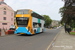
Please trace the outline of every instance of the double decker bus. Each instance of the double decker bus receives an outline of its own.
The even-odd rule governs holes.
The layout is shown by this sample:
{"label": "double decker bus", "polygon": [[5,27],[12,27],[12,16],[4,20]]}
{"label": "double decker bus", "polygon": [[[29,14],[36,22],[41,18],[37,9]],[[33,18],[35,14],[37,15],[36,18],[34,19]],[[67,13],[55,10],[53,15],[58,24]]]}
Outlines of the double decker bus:
{"label": "double decker bus", "polygon": [[31,35],[36,34],[42,32],[46,31],[45,30],[45,26],[44,28],[45,22],[44,17],[41,15],[40,15],[37,13],[29,9],[23,9],[21,10],[17,10],[16,13],[15,18],[16,16],[15,23],[15,28],[16,26],[15,34],[26,34]]}

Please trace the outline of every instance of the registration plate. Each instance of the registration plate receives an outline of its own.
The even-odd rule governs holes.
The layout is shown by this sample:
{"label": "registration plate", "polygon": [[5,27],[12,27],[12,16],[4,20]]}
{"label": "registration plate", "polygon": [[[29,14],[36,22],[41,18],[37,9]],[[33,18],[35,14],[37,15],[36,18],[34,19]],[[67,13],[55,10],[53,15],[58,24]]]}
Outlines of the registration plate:
{"label": "registration plate", "polygon": [[25,33],[21,33],[19,34],[23,34]]}

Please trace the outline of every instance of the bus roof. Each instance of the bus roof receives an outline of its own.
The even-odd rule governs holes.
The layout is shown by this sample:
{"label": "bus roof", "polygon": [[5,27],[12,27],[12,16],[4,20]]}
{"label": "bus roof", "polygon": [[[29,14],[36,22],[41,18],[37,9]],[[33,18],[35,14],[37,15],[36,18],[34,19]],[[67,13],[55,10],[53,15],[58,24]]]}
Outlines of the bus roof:
{"label": "bus roof", "polygon": [[[21,10],[30,10],[33,11],[30,9],[19,9],[16,11]],[[37,14],[38,14],[43,17],[45,16],[40,15],[40,14],[34,11],[32,12],[35,12]]]}

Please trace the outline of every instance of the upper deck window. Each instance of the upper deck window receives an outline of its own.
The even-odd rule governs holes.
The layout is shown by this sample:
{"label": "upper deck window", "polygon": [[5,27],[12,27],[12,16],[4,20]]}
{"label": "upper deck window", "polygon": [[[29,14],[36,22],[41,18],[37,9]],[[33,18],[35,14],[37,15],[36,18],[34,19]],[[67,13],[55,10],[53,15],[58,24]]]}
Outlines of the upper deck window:
{"label": "upper deck window", "polygon": [[23,14],[23,11],[17,11],[17,14]]}
{"label": "upper deck window", "polygon": [[29,14],[29,10],[19,10],[18,9],[17,14]]}
{"label": "upper deck window", "polygon": [[31,12],[31,16],[37,18],[44,20],[45,20],[43,16],[36,13],[32,11]]}
{"label": "upper deck window", "polygon": [[25,10],[24,9],[23,14],[29,14],[29,10]]}

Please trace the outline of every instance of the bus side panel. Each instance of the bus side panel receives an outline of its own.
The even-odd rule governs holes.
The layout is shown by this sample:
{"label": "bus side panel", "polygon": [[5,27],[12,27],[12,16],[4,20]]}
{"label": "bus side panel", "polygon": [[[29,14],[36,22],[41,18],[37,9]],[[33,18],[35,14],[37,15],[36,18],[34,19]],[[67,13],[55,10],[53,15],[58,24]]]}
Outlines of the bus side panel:
{"label": "bus side panel", "polygon": [[34,28],[33,23],[33,22],[38,23],[38,19],[34,17],[32,17],[32,23],[33,31],[36,30],[36,33],[38,28]]}
{"label": "bus side panel", "polygon": [[40,31],[41,33],[44,29],[44,20],[40,20],[41,26]]}
{"label": "bus side panel", "polygon": [[[36,30],[36,33],[42,32],[43,29],[44,31],[44,20],[39,19],[34,17],[32,17],[32,22],[33,30]],[[37,28],[34,28],[33,23],[33,22],[37,23],[41,23],[41,27]]]}

